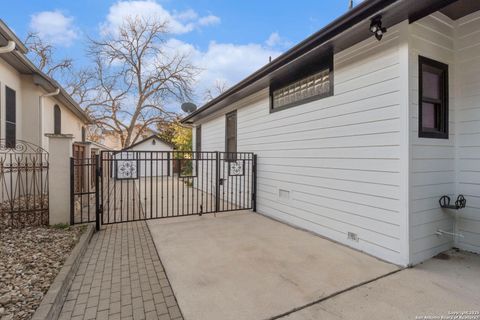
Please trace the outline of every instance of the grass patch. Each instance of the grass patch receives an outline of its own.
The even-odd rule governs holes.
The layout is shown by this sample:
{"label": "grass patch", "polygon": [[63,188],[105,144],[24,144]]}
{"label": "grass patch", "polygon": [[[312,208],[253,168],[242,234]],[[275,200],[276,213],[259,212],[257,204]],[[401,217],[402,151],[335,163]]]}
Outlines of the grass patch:
{"label": "grass patch", "polygon": [[51,228],[61,230],[66,230],[70,229],[70,225],[68,224],[63,223],[59,223],[59,224],[52,225]]}

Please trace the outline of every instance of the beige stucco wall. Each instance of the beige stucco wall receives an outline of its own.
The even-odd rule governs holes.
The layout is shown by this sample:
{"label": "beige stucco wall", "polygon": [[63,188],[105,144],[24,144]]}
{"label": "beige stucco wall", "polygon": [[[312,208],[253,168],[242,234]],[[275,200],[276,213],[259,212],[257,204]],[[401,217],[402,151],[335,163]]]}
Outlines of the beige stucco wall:
{"label": "beige stucco wall", "polygon": [[61,134],[73,134],[73,142],[82,142],[82,127],[85,124],[79,119],[68,109],[64,105],[60,103],[53,97],[45,97],[43,104],[43,133],[42,137],[45,149],[49,149],[48,143],[49,139],[43,134],[54,133],[54,108],[55,104],[59,105],[61,112]]}
{"label": "beige stucco wall", "polygon": [[[82,127],[85,124],[72,112],[64,105],[59,102],[54,96],[39,98],[48,93],[40,87],[34,84],[31,76],[27,75],[22,75],[8,64],[0,57],[0,138],[5,138],[5,85],[16,91],[16,107],[17,139],[26,141],[41,146],[48,151],[49,147],[49,140],[45,135],[54,131],[54,105],[57,104],[61,107],[61,123],[62,134],[73,134],[73,142],[82,141]],[[40,115],[40,99],[42,99],[42,118]]]}
{"label": "beige stucco wall", "polygon": [[[22,84],[22,104],[17,106],[17,110],[21,108],[25,112],[22,112],[22,116],[21,120],[22,124],[22,136],[24,140],[37,145],[40,145],[39,130],[40,130],[39,117],[39,97],[42,93],[40,88],[37,85],[33,84],[32,77],[30,76],[21,76]],[[20,119],[17,114],[17,121],[20,121]]]}

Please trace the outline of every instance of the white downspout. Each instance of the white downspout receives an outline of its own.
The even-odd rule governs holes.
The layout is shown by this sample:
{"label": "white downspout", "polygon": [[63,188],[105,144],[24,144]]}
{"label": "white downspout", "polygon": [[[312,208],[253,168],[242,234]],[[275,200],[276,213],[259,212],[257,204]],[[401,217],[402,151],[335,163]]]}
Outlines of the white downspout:
{"label": "white downspout", "polygon": [[17,44],[13,41],[8,41],[7,45],[3,47],[0,47],[0,54],[4,53],[8,53],[13,51],[15,49],[16,45]]}
{"label": "white downspout", "polygon": [[43,130],[44,125],[43,108],[43,98],[48,97],[55,96],[59,94],[60,93],[60,89],[58,87],[55,91],[39,96],[39,145],[43,148],[45,147],[43,141]]}

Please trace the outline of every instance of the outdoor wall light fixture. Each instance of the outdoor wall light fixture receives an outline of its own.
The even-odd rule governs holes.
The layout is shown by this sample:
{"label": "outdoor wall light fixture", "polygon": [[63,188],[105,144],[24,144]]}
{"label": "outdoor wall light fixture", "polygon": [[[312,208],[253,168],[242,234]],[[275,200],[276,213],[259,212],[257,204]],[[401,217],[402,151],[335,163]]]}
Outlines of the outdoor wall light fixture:
{"label": "outdoor wall light fixture", "polygon": [[371,20],[370,30],[375,36],[378,41],[382,40],[383,34],[387,32],[387,28],[382,26],[381,16],[377,16]]}

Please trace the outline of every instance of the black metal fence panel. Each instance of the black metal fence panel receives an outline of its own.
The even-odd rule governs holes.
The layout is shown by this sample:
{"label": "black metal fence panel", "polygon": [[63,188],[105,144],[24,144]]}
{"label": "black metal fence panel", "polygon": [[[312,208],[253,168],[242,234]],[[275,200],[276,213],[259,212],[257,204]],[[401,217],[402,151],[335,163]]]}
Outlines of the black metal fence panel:
{"label": "black metal fence panel", "polygon": [[49,163],[48,154],[45,150],[38,146],[22,140],[17,140],[14,146],[7,145],[3,138],[0,142],[0,227],[18,227],[29,226],[48,225],[49,221],[49,205],[48,200],[49,192],[48,175]]}
{"label": "black metal fence panel", "polygon": [[152,219],[196,215],[227,211],[255,209],[255,188],[256,156],[251,153],[244,153],[161,151],[126,151],[103,151],[98,158],[80,159],[71,159],[71,188],[72,200],[71,215],[72,223],[100,222],[106,224]]}
{"label": "black metal fence panel", "polygon": [[95,201],[96,189],[95,185],[97,177],[96,170],[96,157],[90,157],[81,159],[71,158],[70,161],[71,197],[70,206],[71,204],[70,215],[71,224],[76,224],[87,223],[96,221],[96,199]]}
{"label": "black metal fence panel", "polygon": [[176,151],[172,152],[152,151],[121,151],[119,152],[102,152],[100,163],[101,178],[100,183],[100,203],[102,224],[141,220],[204,214],[225,211],[252,209],[253,153],[236,153],[234,156],[218,152],[188,152]]}

